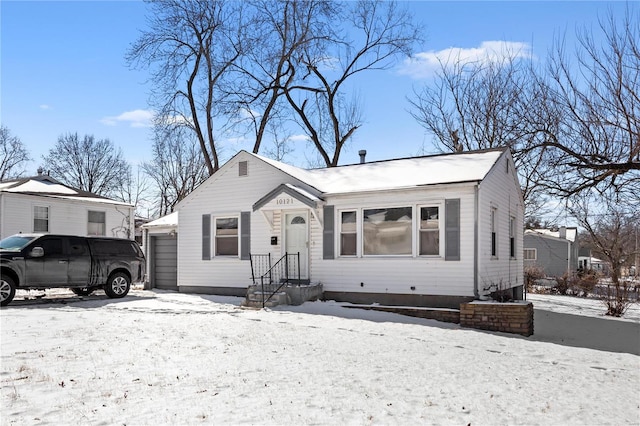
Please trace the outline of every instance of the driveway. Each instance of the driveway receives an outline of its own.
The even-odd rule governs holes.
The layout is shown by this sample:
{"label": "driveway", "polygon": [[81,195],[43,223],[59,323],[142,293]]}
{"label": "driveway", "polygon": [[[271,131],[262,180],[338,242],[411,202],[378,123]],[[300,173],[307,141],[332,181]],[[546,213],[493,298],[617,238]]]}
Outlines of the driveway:
{"label": "driveway", "polygon": [[636,322],[622,321],[604,317],[600,318],[559,313],[534,308],[534,335],[528,339],[554,343],[569,346],[640,355],[640,324]]}

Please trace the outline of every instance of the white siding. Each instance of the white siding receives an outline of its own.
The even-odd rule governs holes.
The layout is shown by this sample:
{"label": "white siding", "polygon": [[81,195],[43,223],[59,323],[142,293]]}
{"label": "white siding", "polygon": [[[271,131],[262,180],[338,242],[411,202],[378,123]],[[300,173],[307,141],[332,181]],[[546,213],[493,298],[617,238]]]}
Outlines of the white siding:
{"label": "white siding", "polygon": [[[105,212],[105,222],[106,236],[126,238],[133,238],[134,220],[134,207],[76,200],[70,200],[52,197],[21,194],[13,194],[5,192],[0,195],[0,218],[1,224],[0,233],[2,238],[18,233],[33,233],[33,216],[34,206],[49,207],[49,233],[80,235],[88,235],[88,211],[100,211]],[[126,233],[130,229],[130,236]]]}
{"label": "white siding", "polygon": [[[335,247],[336,259],[323,260],[322,251],[322,229],[318,226],[312,228],[312,248],[313,280],[322,282],[325,291],[334,291],[428,295],[473,296],[474,220],[474,185],[451,185],[391,192],[372,193],[349,197],[328,198],[326,203],[335,206]],[[442,209],[440,214],[444,219],[444,199],[460,198],[460,261],[445,261],[443,257],[438,258],[414,256],[380,257],[339,257],[337,242],[339,238],[339,212],[343,210],[372,208],[418,206],[433,203],[441,203]],[[414,227],[414,244],[416,240],[417,231]]]}
{"label": "white siding", "polygon": [[[481,294],[490,292],[482,290],[486,287],[502,285],[504,289],[523,285],[523,203],[512,160],[506,151],[480,185],[479,194],[479,231],[478,286]],[[496,208],[497,242],[497,256],[493,257],[491,253],[491,208]],[[509,223],[510,216],[515,218],[515,258],[510,258]]]}
{"label": "white siding", "polygon": [[[178,286],[228,287],[245,288],[251,283],[251,269],[249,260],[241,260],[237,257],[213,257],[209,260],[202,260],[202,215],[209,214],[213,217],[228,215],[239,215],[244,211],[251,211],[251,253],[264,254],[271,252],[273,258],[278,259],[281,251],[280,218],[278,214],[274,215],[273,230],[261,212],[253,212],[252,205],[283,182],[301,184],[290,176],[252,156],[241,152],[185,199],[178,207],[180,218],[178,228]],[[248,161],[248,176],[239,176],[238,165],[240,161]],[[278,236],[278,246],[270,246],[271,236]],[[215,223],[212,219],[212,230]]]}
{"label": "white siding", "polygon": [[[305,209],[310,212],[309,269],[311,282],[322,282],[325,291],[474,297],[475,273],[477,265],[477,286],[481,290],[484,282],[508,282],[513,286],[522,284],[522,201],[512,165],[508,173],[505,163],[510,156],[506,153],[480,186],[478,197],[480,207],[476,208],[476,183],[435,185],[416,188],[345,195],[325,195],[324,204],[334,206],[334,223],[335,259],[323,259],[323,211],[320,205],[312,215],[309,208],[296,201],[288,207],[296,210]],[[314,190],[288,174],[249,154],[241,152],[177,206],[180,216],[178,232],[178,282],[179,286],[247,288],[251,281],[251,262],[234,257],[213,257],[209,260],[202,260],[202,216],[240,216],[241,212],[251,211],[251,254],[270,254],[275,262],[282,255],[284,238],[282,220],[287,210],[280,210],[277,203],[269,202],[263,205],[261,210],[253,212],[253,204],[283,183],[292,183],[310,191]],[[339,215],[342,210],[357,210],[361,218],[363,208],[414,207],[414,254],[410,256],[364,257],[340,257],[338,244],[339,236]],[[435,203],[441,206],[441,217],[444,218],[445,199],[460,199],[460,261],[444,261],[444,250],[441,257],[422,257],[417,255],[418,207]],[[499,255],[497,260],[490,260],[490,236],[487,232],[490,205],[495,205],[499,210]],[[516,218],[516,259],[509,259],[509,214]],[[239,161],[248,161],[248,176],[239,176]],[[475,235],[477,210],[480,217],[478,225],[479,239],[477,248]],[[271,237],[278,237],[277,245],[271,245]],[[476,264],[475,249],[480,253]]]}

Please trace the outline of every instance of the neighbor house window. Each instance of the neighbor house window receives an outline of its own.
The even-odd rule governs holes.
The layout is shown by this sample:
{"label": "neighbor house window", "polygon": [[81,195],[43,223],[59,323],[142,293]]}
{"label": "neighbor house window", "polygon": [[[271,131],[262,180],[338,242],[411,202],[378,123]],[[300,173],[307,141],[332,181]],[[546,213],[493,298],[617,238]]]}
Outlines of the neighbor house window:
{"label": "neighbor house window", "polygon": [[33,218],[33,232],[49,232],[49,207],[38,206],[34,206]]}
{"label": "neighbor house window", "polygon": [[497,209],[492,207],[490,216],[491,228],[491,256],[497,256],[497,221],[496,223],[497,217]]}
{"label": "neighbor house window", "polygon": [[215,218],[215,256],[238,256],[238,217],[230,217],[228,218]]}
{"label": "neighbor house window", "polygon": [[97,211],[88,211],[88,235],[97,235],[102,236],[106,235],[106,213]]}
{"label": "neighbor house window", "polygon": [[412,207],[401,207],[396,208],[367,209],[363,211],[363,247],[365,255],[412,255]]}
{"label": "neighbor house window", "polygon": [[341,220],[340,225],[340,256],[355,256],[357,253],[357,230],[356,211],[343,211],[340,216]]}
{"label": "neighbor house window", "polygon": [[515,259],[515,219],[514,217],[510,217],[509,230],[510,252],[510,257]]}
{"label": "neighbor house window", "polygon": [[439,214],[439,207],[434,206],[432,207],[420,207],[420,225],[419,232],[420,236],[419,243],[420,244],[419,251],[420,255],[440,255],[440,237]]}
{"label": "neighbor house window", "polygon": [[525,248],[524,251],[524,260],[528,260],[533,261],[537,260],[537,249],[533,248]]}

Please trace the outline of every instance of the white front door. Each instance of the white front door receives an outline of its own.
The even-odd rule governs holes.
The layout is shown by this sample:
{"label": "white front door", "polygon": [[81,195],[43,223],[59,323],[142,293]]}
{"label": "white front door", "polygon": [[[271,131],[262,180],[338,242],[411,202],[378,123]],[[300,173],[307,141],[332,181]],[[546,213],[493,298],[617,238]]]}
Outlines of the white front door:
{"label": "white front door", "polygon": [[[300,279],[308,279],[308,237],[309,233],[308,222],[308,215],[305,211],[304,213],[289,213],[285,214],[285,251],[290,254],[300,253]],[[297,274],[297,271],[289,271],[294,272]]]}

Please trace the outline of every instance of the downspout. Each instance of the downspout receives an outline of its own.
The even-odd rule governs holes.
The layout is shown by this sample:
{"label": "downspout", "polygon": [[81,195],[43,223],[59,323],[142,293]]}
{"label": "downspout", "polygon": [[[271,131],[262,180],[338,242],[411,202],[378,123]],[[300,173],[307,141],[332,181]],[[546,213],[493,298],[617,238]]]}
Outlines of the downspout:
{"label": "downspout", "polygon": [[478,232],[479,224],[479,207],[478,203],[479,197],[479,184],[474,185],[474,298],[479,300],[478,281],[478,277],[479,261],[478,257],[479,249],[479,236]]}

